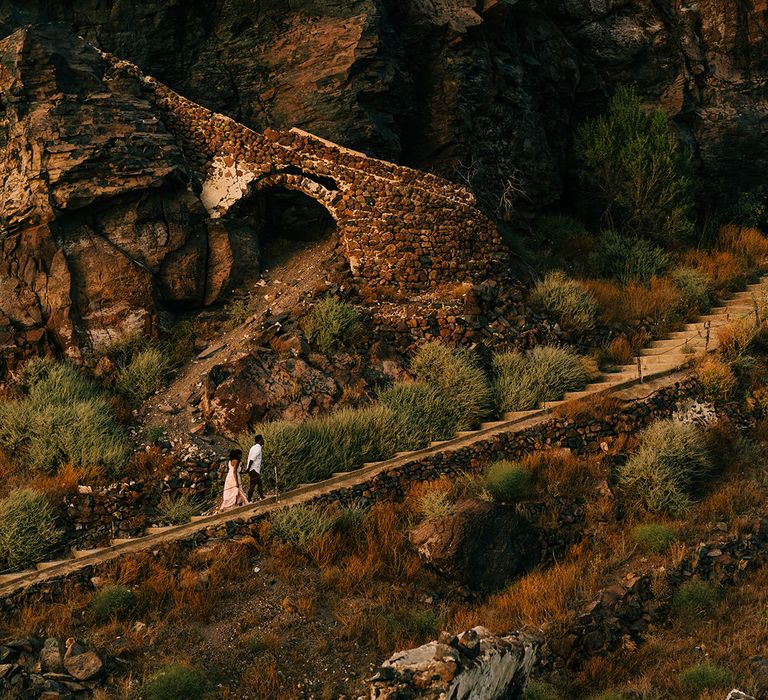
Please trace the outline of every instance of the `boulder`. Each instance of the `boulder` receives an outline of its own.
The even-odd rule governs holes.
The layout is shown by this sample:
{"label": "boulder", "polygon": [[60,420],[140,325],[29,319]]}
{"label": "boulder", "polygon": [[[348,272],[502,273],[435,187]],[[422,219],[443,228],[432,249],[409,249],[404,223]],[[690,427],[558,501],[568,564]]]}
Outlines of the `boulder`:
{"label": "boulder", "polygon": [[61,646],[59,640],[55,638],[48,638],[45,642],[40,654],[41,667],[43,672],[62,673],[65,671]]}
{"label": "boulder", "polygon": [[513,506],[504,506],[477,499],[468,499],[458,503],[450,516],[424,522],[410,532],[410,540],[425,560],[444,574],[479,592],[488,592],[499,589],[513,578],[525,572],[538,562],[540,548],[536,532],[531,524],[519,515]]}
{"label": "boulder", "polygon": [[94,679],[100,676],[104,669],[104,664],[100,657],[93,651],[86,651],[78,644],[74,638],[69,638],[66,644],[67,648],[64,657],[63,662],[66,672],[79,681],[86,681]]}

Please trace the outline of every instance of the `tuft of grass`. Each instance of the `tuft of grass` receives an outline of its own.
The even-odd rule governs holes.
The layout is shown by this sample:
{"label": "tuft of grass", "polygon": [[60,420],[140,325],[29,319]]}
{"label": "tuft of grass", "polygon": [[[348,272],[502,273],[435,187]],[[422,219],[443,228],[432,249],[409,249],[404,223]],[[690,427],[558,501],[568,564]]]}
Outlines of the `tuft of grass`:
{"label": "tuft of grass", "polygon": [[696,664],[689,667],[680,672],[679,679],[680,685],[689,695],[689,697],[695,697],[706,690],[719,689],[726,690],[732,683],[732,673],[727,669],[721,666],[706,662],[700,664]]}
{"label": "tuft of grass", "polygon": [[243,324],[252,313],[250,306],[246,300],[238,299],[239,300],[234,300],[227,304],[225,308],[227,316],[226,325],[228,328],[233,329]]}
{"label": "tuft of grass", "polygon": [[736,384],[736,378],[730,366],[715,356],[707,356],[701,363],[697,370],[697,378],[702,390],[704,398],[712,402],[723,402],[728,400]]}
{"label": "tuft of grass", "polygon": [[64,362],[34,359],[28,362],[20,377],[20,385],[26,394],[17,400],[0,403],[0,446],[6,454],[12,455],[14,464],[47,474],[55,474],[59,468],[68,463],[78,467],[102,466],[116,476],[128,460],[130,449],[125,431],[115,421],[109,399],[94,384],[82,377],[74,367]]}
{"label": "tuft of grass", "polygon": [[309,343],[322,352],[327,353],[335,347],[342,347],[347,344],[353,342],[363,329],[357,310],[350,304],[334,297],[327,297],[314,305],[301,321],[301,325]]}
{"label": "tuft of grass", "polygon": [[337,527],[338,515],[329,511],[309,506],[300,505],[295,507],[284,509],[275,514],[270,522],[270,533],[273,538],[285,544],[290,544],[303,550],[311,540],[331,532]]}
{"label": "tuft of grass", "polygon": [[126,586],[118,584],[109,584],[99,589],[95,594],[90,604],[90,609],[97,623],[102,624],[118,618],[129,612],[134,607],[135,599],[133,592]]}
{"label": "tuft of grass", "polygon": [[540,680],[530,680],[526,686],[523,695],[523,700],[560,700],[560,695],[556,689],[550,684]]}
{"label": "tuft of grass", "polygon": [[632,280],[647,284],[653,277],[661,275],[669,266],[671,262],[670,256],[661,249],[643,238],[626,236],[611,230],[603,232],[600,238],[598,248],[590,258],[591,266],[598,276],[606,278],[614,278],[624,282]]}
{"label": "tuft of grass", "polygon": [[0,569],[29,567],[49,556],[62,540],[63,532],[56,527],[54,512],[45,494],[28,488],[12,490],[6,498],[0,500]]}
{"label": "tuft of grass", "polygon": [[172,525],[177,525],[189,522],[192,516],[197,515],[200,511],[199,504],[193,499],[186,495],[181,495],[175,498],[168,494],[164,494],[162,497],[158,506],[158,513],[162,521],[166,522]]}
{"label": "tuft of grass", "polygon": [[636,526],[632,531],[632,538],[641,551],[647,554],[664,554],[669,548],[677,539],[675,532],[667,526],[655,523],[649,523]]}
{"label": "tuft of grass", "polygon": [[718,605],[720,597],[717,588],[710,583],[696,579],[692,579],[680,585],[674,595],[672,601],[672,610],[680,618],[692,621],[699,619],[701,615],[710,613]]}
{"label": "tuft of grass", "polygon": [[556,400],[562,397],[565,392],[578,390],[584,387],[595,372],[586,359],[579,356],[570,349],[553,346],[539,346],[524,354],[515,351],[495,355],[493,362],[494,377],[493,384],[493,393],[497,410],[502,414],[509,411],[517,411],[535,408],[542,402]]}
{"label": "tuft of grass", "polygon": [[529,496],[532,490],[532,475],[530,471],[518,463],[504,460],[493,463],[486,474],[485,484],[487,491],[499,502],[509,503],[522,500]]}
{"label": "tuft of grass", "polygon": [[207,691],[207,680],[203,672],[190,666],[179,664],[170,664],[163,667],[145,683],[142,689],[142,696],[147,700],[199,700],[204,697]]}
{"label": "tuft of grass", "polygon": [[732,253],[744,261],[745,265],[751,269],[759,269],[768,262],[768,240],[758,229],[733,225],[727,225],[722,227],[719,233],[718,243],[722,249]]}
{"label": "tuft of grass", "polygon": [[619,483],[629,498],[655,513],[680,514],[691,505],[690,490],[711,471],[711,460],[705,436],[697,427],[671,420],[653,422],[641,435],[639,447],[619,472]]}
{"label": "tuft of grass", "polygon": [[146,444],[151,445],[155,445],[161,441],[165,436],[165,429],[160,425],[154,425],[146,428],[144,432],[144,436]]}
{"label": "tuft of grass", "polygon": [[680,292],[682,297],[682,304],[687,312],[702,313],[708,309],[711,303],[710,292],[710,278],[704,271],[690,267],[680,267],[672,271],[669,275],[670,279]]}
{"label": "tuft of grass", "polygon": [[164,355],[159,349],[152,347],[147,347],[138,352],[125,364],[119,366],[115,376],[115,389],[131,403],[138,404],[163,387],[170,366]]}
{"label": "tuft of grass", "polygon": [[454,431],[473,429],[486,416],[490,403],[490,393],[485,374],[478,365],[475,356],[467,349],[450,347],[438,341],[433,341],[418,347],[409,367],[418,380],[424,382],[437,391],[444,403],[444,410],[446,418],[454,427]]}
{"label": "tuft of grass", "polygon": [[624,700],[628,697],[624,693],[618,690],[611,689],[590,697],[590,700]]}
{"label": "tuft of grass", "polygon": [[537,310],[552,316],[565,328],[577,332],[586,332],[591,330],[595,327],[598,309],[597,301],[590,291],[578,281],[567,278],[565,274],[559,271],[555,271],[547,274],[544,279],[537,283],[530,295],[529,302]]}
{"label": "tuft of grass", "polygon": [[453,511],[453,506],[449,493],[451,486],[447,480],[440,480],[435,482],[430,482],[417,489],[414,497],[416,510],[421,515],[424,520],[430,521],[439,520],[450,515]]}

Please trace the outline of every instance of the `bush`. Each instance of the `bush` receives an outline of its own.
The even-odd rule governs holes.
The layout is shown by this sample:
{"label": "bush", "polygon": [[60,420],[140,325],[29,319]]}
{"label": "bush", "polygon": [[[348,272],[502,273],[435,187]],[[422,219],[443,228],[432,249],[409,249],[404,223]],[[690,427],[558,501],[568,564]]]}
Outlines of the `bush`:
{"label": "bush", "polygon": [[432,341],[418,348],[411,362],[411,370],[418,380],[424,382],[439,393],[448,424],[453,426],[453,431],[448,438],[458,431],[472,429],[486,416],[490,402],[490,392],[485,375],[472,354],[466,349],[449,347],[437,341]]}
{"label": "bush", "polygon": [[729,213],[729,219],[735,224],[744,227],[760,229],[765,229],[768,222],[768,196],[764,187],[760,186],[750,191],[741,193]]}
{"label": "bush", "polygon": [[736,379],[730,366],[713,356],[707,356],[700,364],[697,371],[697,378],[702,390],[704,398],[713,402],[723,402],[728,399],[736,384]]}
{"label": "bush", "polygon": [[147,445],[155,445],[161,441],[165,436],[165,430],[163,426],[159,425],[154,425],[146,428],[144,432],[144,438]]}
{"label": "bush", "polygon": [[730,225],[722,227],[719,233],[719,246],[724,250],[732,253],[742,260],[749,269],[756,269],[765,265],[768,258],[768,239],[756,229]]}
{"label": "bush", "polygon": [[270,522],[270,533],[273,538],[285,544],[289,544],[302,549],[312,540],[334,530],[336,526],[338,518],[337,514],[330,511],[303,505],[298,505],[280,511],[273,516]]}
{"label": "bush", "polygon": [[168,494],[164,494],[162,497],[158,506],[158,513],[162,521],[172,525],[177,525],[189,522],[192,516],[197,515],[200,510],[200,506],[192,499],[188,495],[183,495],[173,498]]}
{"label": "bush", "polygon": [[130,449],[125,432],[114,420],[110,403],[100,390],[80,375],[75,368],[66,363],[47,360],[31,360],[21,375],[21,384],[27,391],[26,397],[0,404],[0,446],[13,460],[16,465],[49,474],[55,474],[62,465],[69,463],[77,467],[103,466],[116,475],[129,457]]}
{"label": "bush", "polygon": [[453,508],[448,491],[442,484],[436,484],[431,488],[421,489],[416,498],[416,509],[421,516],[427,521],[439,520],[450,515],[453,511]]}
{"label": "bush", "polygon": [[600,277],[615,278],[623,282],[634,280],[645,283],[649,282],[652,277],[661,275],[670,265],[671,259],[663,250],[642,238],[626,236],[610,230],[602,233],[597,251],[591,256],[591,267]]}
{"label": "bush", "polygon": [[303,318],[301,324],[308,341],[320,351],[326,353],[335,347],[342,347],[347,344],[354,341],[363,328],[357,310],[351,305],[334,297],[327,297],[321,301],[315,304]]}
{"label": "bush", "polygon": [[629,497],[644,505],[651,512],[660,513],[679,514],[688,508],[691,502],[690,491],[711,470],[711,461],[706,441],[702,432],[694,426],[669,420],[655,422],[644,430],[640,437],[640,446],[619,472],[619,483]]}
{"label": "bush", "polygon": [[13,569],[31,566],[51,555],[52,550],[62,542],[63,532],[56,528],[54,512],[47,498],[43,493],[30,489],[16,489],[0,502],[0,569],[9,568]]}
{"label": "bush", "polygon": [[507,503],[523,500],[532,492],[532,476],[530,471],[518,463],[504,460],[493,463],[488,469],[485,482],[486,488],[496,501]]}
{"label": "bush", "polygon": [[530,680],[526,686],[523,695],[523,700],[560,700],[560,695],[554,687],[548,683],[538,680]]}
{"label": "bush", "polygon": [[648,554],[664,554],[677,539],[675,531],[664,525],[652,523],[637,525],[632,532],[632,538],[643,553]]}
{"label": "bush", "polygon": [[[395,437],[397,433],[397,423],[393,412],[385,406],[373,406],[360,409],[342,409],[328,415],[309,419],[302,423],[283,421],[268,422],[256,426],[256,434],[262,434],[265,440],[263,451],[264,466],[262,477],[267,485],[274,485],[274,470],[278,473],[278,485],[280,489],[289,489],[301,483],[309,483],[328,478],[334,472],[354,469],[369,461],[374,461],[390,457],[398,446]],[[252,435],[246,434],[240,437],[240,445],[246,454],[252,443]]]}
{"label": "bush", "polygon": [[710,307],[710,279],[703,271],[683,266],[674,270],[670,274],[670,278],[673,283],[681,292],[684,310],[702,313]]}
{"label": "bush", "polygon": [[672,610],[679,617],[690,620],[698,620],[702,614],[710,613],[719,604],[719,593],[713,585],[697,579],[692,579],[680,585],[672,598]]}
{"label": "bush", "polygon": [[616,690],[608,690],[591,697],[590,700],[625,700],[626,695],[620,691]]}
{"label": "bush", "polygon": [[579,390],[587,384],[594,373],[594,368],[590,367],[587,361],[569,349],[555,346],[537,346],[527,353],[509,352],[496,355],[493,360],[494,379],[492,388],[496,407],[500,413],[533,409],[542,402],[560,399],[565,392]]}
{"label": "bush", "polygon": [[115,387],[117,391],[133,404],[138,404],[163,387],[166,375],[169,369],[169,365],[161,351],[155,348],[145,348],[133,356],[128,363],[119,366],[115,376]]}
{"label": "bush", "polygon": [[678,141],[666,115],[659,108],[645,112],[636,90],[621,86],[610,103],[607,115],[586,122],[576,131],[575,144],[577,155],[584,161],[601,196],[605,221],[618,226],[619,230],[655,240],[663,245],[673,244],[689,236],[693,229],[690,215],[692,207],[692,180],[689,154],[678,151]]}
{"label": "bush", "polygon": [[142,690],[142,696],[147,700],[199,700],[204,697],[207,691],[207,681],[203,672],[189,666],[178,664],[170,664],[162,668],[145,683]]}
{"label": "bush", "polygon": [[535,221],[531,231],[532,248],[535,252],[535,262],[540,269],[550,267],[565,267],[569,270],[579,270],[582,266],[582,261],[588,258],[594,245],[594,238],[586,229],[583,223],[574,217],[560,214],[540,215]]}
{"label": "bush", "polygon": [[90,608],[98,624],[103,624],[119,617],[130,611],[136,602],[133,593],[128,587],[117,584],[110,584],[103,587],[96,592],[90,604]]}
{"label": "bush", "polygon": [[439,631],[437,614],[431,609],[425,608],[397,607],[386,612],[383,617],[384,633],[388,639],[407,641],[415,643],[422,643],[436,637]]}
{"label": "bush", "polygon": [[598,307],[594,296],[580,282],[567,278],[561,271],[556,271],[547,274],[544,279],[537,283],[530,295],[529,302],[537,310],[552,316],[557,319],[562,327],[577,332],[585,332],[593,329],[596,322]]}
{"label": "bush", "polygon": [[721,689],[726,690],[732,683],[732,675],[730,671],[723,667],[709,663],[701,663],[689,667],[681,672],[679,676],[679,682],[682,687],[689,695],[689,697],[694,697],[706,690],[713,689]]}
{"label": "bush", "polygon": [[396,443],[403,450],[410,450],[424,447],[431,441],[452,438],[458,430],[456,416],[453,412],[446,410],[446,401],[442,393],[436,388],[424,382],[405,382],[396,384],[380,393],[378,399],[379,403],[391,410],[396,420]]}

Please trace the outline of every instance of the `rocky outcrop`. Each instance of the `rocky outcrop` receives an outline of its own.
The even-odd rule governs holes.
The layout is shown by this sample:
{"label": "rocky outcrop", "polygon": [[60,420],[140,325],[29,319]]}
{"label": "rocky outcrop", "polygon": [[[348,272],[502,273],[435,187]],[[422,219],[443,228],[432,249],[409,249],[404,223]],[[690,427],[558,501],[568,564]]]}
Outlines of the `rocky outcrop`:
{"label": "rocky outcrop", "polygon": [[563,196],[570,163],[568,149],[573,125],[585,114],[602,109],[615,85],[636,83],[648,103],[661,103],[677,122],[701,161],[705,195],[723,196],[762,183],[768,148],[763,138],[768,112],[765,2],[710,1],[662,3],[652,0],[433,0],[353,0],[298,0],[289,5],[252,0],[223,0],[214,4],[151,0],[142,3],[78,0],[9,0],[0,6],[0,26],[6,34],[28,22],[65,21],[99,47],[132,61],[183,94],[259,130],[269,127],[282,129],[299,124],[308,131],[374,155],[469,181],[488,209],[505,216],[498,197],[505,188],[518,209],[543,206]]}
{"label": "rocky outcrop", "polygon": [[521,698],[536,657],[537,641],[531,637],[525,637],[515,633],[496,637],[483,627],[476,627],[454,636],[444,633],[439,640],[411,650],[396,653],[381,666],[371,680],[370,700],[436,700],[444,698],[455,700],[515,700]]}
{"label": "rocky outcrop", "polygon": [[258,249],[264,226],[261,195],[267,192],[298,192],[321,209],[338,231],[339,243],[352,274],[372,286],[391,285],[413,290],[449,282],[477,280],[502,268],[506,256],[495,226],[477,209],[472,193],[435,176],[376,160],[298,130],[259,133],[185,99],[154,79],[145,77],[135,65],[102,53],[70,34],[64,25],[22,29],[0,42],[2,106],[0,132],[3,219],[0,228],[0,339],[22,348],[47,336],[72,357],[131,335],[154,332],[161,311],[193,307],[218,300],[242,274],[258,272]]}
{"label": "rocky outcrop", "polygon": [[451,515],[435,520],[425,521],[411,532],[410,540],[424,559],[444,574],[461,582],[474,591],[487,592],[499,589],[514,577],[522,574],[535,564],[540,553],[538,538],[531,524],[519,515],[514,507],[501,506],[477,499],[469,499],[457,503]]}

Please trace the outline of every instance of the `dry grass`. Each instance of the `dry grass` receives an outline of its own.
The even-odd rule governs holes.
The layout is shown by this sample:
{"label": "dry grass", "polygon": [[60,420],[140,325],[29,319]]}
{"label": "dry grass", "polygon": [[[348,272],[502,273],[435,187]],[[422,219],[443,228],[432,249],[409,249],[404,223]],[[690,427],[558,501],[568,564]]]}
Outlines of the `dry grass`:
{"label": "dry grass", "polygon": [[751,268],[759,268],[768,262],[768,241],[758,229],[728,225],[721,228],[718,239],[718,244],[722,249],[732,253],[743,260]]}
{"label": "dry grass", "polygon": [[740,288],[746,283],[748,272],[743,263],[735,254],[729,251],[714,251],[693,250],[686,252],[683,258],[684,265],[700,270],[708,276],[715,292],[720,294]]}
{"label": "dry grass", "polygon": [[613,415],[620,412],[625,408],[625,404],[619,399],[608,394],[591,396],[577,401],[559,405],[552,411],[552,415],[562,419],[569,420],[580,421],[592,418],[597,419]]}
{"label": "dry grass", "polygon": [[607,349],[604,356],[605,360],[610,363],[616,365],[624,365],[629,364],[634,360],[635,350],[627,338],[622,336],[613,339]]}

